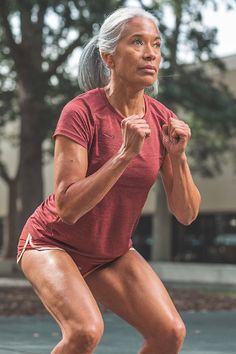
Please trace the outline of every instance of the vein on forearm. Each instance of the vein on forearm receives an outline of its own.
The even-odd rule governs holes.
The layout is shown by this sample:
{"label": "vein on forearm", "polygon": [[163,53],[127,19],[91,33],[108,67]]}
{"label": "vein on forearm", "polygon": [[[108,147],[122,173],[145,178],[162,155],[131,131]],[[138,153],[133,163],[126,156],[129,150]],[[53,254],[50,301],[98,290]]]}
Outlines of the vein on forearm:
{"label": "vein on forearm", "polygon": [[171,161],[172,166],[173,178],[172,189],[170,195],[169,202],[170,208],[177,218],[188,224],[196,218],[199,208],[200,200],[200,196],[198,190],[193,181],[190,170],[188,165],[187,158],[180,161],[173,159]]}

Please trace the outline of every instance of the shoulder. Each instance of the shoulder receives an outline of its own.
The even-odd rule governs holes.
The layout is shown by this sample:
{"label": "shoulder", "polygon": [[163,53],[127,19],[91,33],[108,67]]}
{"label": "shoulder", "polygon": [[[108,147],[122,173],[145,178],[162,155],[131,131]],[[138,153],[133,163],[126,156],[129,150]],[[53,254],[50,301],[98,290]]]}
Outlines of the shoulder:
{"label": "shoulder", "polygon": [[86,148],[91,146],[92,141],[94,133],[94,129],[96,124],[96,120],[95,119],[97,110],[99,109],[99,105],[101,105],[101,101],[99,89],[95,89],[79,95],[74,98],[65,105],[60,115],[53,137],[54,137],[60,134],[66,136],[80,144]]}
{"label": "shoulder", "polygon": [[148,103],[149,110],[151,115],[154,115],[161,125],[167,122],[168,122],[169,118],[171,117],[175,117],[175,114],[166,106],[157,100],[150,96],[146,95],[145,96],[145,97]]}
{"label": "shoulder", "polygon": [[87,113],[94,113],[104,104],[102,95],[99,88],[94,89],[81,94],[77,96],[70,101],[64,106],[63,110],[66,111],[72,111],[76,112],[80,114]]}

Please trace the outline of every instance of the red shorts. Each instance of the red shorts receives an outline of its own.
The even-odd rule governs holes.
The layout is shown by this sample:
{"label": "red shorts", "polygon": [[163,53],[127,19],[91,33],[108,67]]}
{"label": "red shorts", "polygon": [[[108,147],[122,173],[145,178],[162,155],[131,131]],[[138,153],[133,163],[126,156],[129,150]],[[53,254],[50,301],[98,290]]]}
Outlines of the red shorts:
{"label": "red shorts", "polygon": [[[36,250],[40,251],[51,250],[59,250],[66,253],[70,255],[80,271],[83,277],[85,277],[97,269],[105,266],[111,263],[115,260],[119,258],[119,257],[116,258],[107,262],[98,264],[97,262],[93,263],[85,257],[80,255],[74,251],[66,249],[66,250],[62,248],[45,241],[43,243],[35,242],[34,243],[33,238],[26,224],[23,229],[19,241],[17,251],[17,263],[19,264],[23,255],[26,250]],[[132,246],[129,250],[135,250]]]}

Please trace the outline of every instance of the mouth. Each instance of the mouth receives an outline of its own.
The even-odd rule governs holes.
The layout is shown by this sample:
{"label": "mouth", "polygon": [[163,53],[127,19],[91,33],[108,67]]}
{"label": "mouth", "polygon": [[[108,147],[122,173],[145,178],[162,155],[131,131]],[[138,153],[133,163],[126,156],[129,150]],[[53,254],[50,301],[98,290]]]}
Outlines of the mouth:
{"label": "mouth", "polygon": [[139,69],[143,70],[147,71],[145,72],[156,73],[157,72],[157,68],[155,66],[149,65],[144,66],[146,67],[142,67]]}

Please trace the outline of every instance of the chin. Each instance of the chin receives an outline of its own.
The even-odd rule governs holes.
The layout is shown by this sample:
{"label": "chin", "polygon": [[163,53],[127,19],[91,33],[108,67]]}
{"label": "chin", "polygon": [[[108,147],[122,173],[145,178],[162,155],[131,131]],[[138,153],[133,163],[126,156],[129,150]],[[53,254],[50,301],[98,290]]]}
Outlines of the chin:
{"label": "chin", "polygon": [[146,86],[150,86],[154,84],[157,79],[157,75],[146,75],[146,76],[141,79],[143,80],[139,80]]}
{"label": "chin", "polygon": [[139,90],[143,90],[147,88],[149,88],[156,82],[157,78],[154,79],[153,77],[151,78],[146,79],[148,78],[146,78],[142,80],[132,81],[131,86],[132,86]]}
{"label": "chin", "polygon": [[144,84],[143,83],[143,87],[144,89],[149,88],[157,81],[155,80],[146,80]]}

